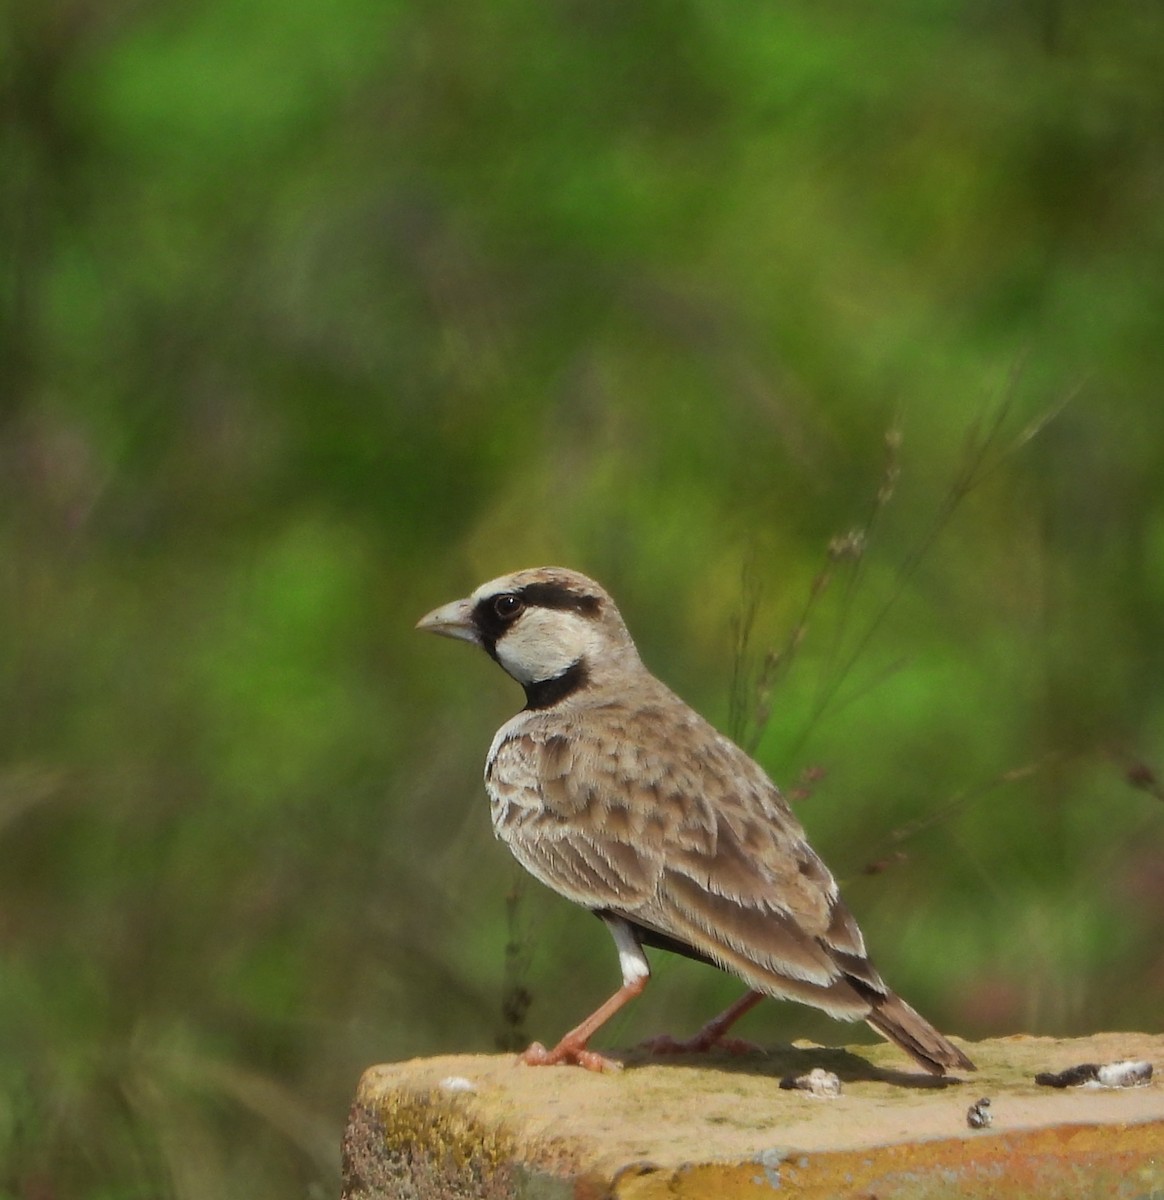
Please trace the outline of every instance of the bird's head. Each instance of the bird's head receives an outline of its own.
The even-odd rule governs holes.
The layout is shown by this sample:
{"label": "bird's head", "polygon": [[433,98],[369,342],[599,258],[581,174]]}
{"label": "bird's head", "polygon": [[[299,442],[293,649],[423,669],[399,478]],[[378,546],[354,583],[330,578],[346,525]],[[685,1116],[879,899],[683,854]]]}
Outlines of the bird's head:
{"label": "bird's head", "polygon": [[598,583],[577,572],[555,566],[518,571],[483,584],[468,597],[437,608],[419,620],[417,628],[478,644],[525,688],[529,708],[543,708],[588,685],[592,686],[640,664],[636,649],[612,599]]}

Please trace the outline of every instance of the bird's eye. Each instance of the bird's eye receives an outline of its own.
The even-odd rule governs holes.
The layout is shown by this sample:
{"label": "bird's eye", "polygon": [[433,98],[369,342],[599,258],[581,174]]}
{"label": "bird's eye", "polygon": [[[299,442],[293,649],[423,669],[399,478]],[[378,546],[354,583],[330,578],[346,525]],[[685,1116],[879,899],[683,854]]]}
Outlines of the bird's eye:
{"label": "bird's eye", "polygon": [[518,595],[511,593],[505,593],[496,597],[493,602],[493,610],[497,617],[505,621],[512,621],[524,610],[525,604]]}

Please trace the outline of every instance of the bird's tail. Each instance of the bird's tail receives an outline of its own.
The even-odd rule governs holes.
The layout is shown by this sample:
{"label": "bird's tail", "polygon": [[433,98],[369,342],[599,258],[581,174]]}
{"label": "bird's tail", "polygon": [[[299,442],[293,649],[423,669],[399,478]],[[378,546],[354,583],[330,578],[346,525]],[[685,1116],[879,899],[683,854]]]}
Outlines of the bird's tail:
{"label": "bird's tail", "polygon": [[901,1048],[926,1070],[937,1075],[943,1075],[950,1069],[970,1071],[977,1070],[971,1060],[902,999],[890,991],[886,996],[875,998],[871,1012],[866,1018],[867,1023],[885,1038]]}

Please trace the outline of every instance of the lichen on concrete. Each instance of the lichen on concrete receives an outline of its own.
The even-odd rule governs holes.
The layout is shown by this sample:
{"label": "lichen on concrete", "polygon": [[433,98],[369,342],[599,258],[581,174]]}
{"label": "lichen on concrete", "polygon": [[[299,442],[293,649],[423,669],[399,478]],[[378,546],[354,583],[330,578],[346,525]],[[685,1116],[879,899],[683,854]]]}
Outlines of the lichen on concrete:
{"label": "lichen on concrete", "polygon": [[386,1094],[375,1107],[356,1105],[345,1141],[345,1200],[379,1200],[387,1195],[402,1200],[491,1200],[515,1195],[516,1144],[506,1127],[474,1120],[457,1098],[430,1092],[400,1091]]}
{"label": "lichen on concrete", "polygon": [[[664,1061],[628,1053],[623,1072],[598,1075],[569,1068],[527,1068],[512,1055],[447,1057],[371,1068],[363,1078],[345,1143],[345,1200],[497,1200],[500,1196],[534,1200],[664,1200],[779,1196],[816,1200],[865,1195],[921,1200],[951,1192],[968,1197],[1010,1196],[1062,1200],[1101,1195],[1130,1199],[1164,1194],[1164,1094],[1159,1083],[1164,1036],[1106,1033],[1083,1039],[1002,1038],[967,1047],[980,1071],[964,1080],[938,1080],[902,1069],[893,1047],[828,1048],[802,1044],[741,1057],[691,1056]],[[1130,1056],[1157,1063],[1157,1080],[1145,1087],[1108,1090],[1040,1088],[1033,1081],[1039,1071]],[[819,1066],[834,1070],[844,1081],[843,1094],[830,1100],[779,1088],[782,1077]],[[967,1105],[984,1097],[992,1097],[992,1128],[967,1127]]]}
{"label": "lichen on concrete", "polygon": [[440,1089],[407,1087],[380,1092],[370,1103],[358,1099],[352,1109],[344,1142],[344,1188],[341,1200],[525,1200],[564,1200],[575,1195],[572,1158],[562,1147],[548,1142],[540,1147],[519,1139],[504,1121],[480,1115],[471,1094],[451,1093]]}

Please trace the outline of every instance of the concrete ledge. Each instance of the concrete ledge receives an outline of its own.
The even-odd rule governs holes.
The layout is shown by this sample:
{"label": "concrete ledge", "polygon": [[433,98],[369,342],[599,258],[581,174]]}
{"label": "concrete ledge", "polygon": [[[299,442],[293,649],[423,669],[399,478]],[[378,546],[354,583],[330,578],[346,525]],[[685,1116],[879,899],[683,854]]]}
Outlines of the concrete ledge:
{"label": "concrete ledge", "polygon": [[[361,1080],[344,1141],[344,1200],[421,1200],[520,1197],[526,1200],[785,1197],[797,1200],[929,1200],[936,1197],[1164,1200],[1164,1035],[1104,1034],[1082,1039],[1004,1038],[966,1046],[980,1070],[961,1083],[912,1073],[901,1055],[888,1045],[832,1049],[801,1044],[746,1056],[691,1056],[662,1061],[627,1052],[620,1073],[598,1075],[572,1068],[527,1068],[510,1056],[455,1056],[372,1067]],[[1034,1084],[1035,1073],[1124,1059],[1152,1061],[1157,1077],[1148,1087],[1051,1089]],[[833,1100],[779,1088],[780,1079],[821,1066],[843,1080],[843,1094]],[[967,1108],[983,1096],[991,1098],[992,1127],[973,1131],[966,1123]]]}

